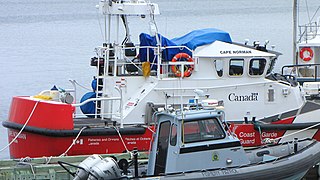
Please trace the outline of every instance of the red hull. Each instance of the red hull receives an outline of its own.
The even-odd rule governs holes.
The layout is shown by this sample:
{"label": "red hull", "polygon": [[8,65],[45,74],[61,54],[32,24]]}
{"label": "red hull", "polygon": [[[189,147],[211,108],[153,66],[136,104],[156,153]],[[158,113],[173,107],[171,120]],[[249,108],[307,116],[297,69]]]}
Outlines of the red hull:
{"label": "red hull", "polygon": [[[10,109],[9,121],[18,124],[24,125],[29,117],[34,107],[36,108],[28,121],[27,126],[45,129],[56,130],[73,130],[74,128],[72,115],[74,109],[71,105],[59,103],[43,101],[37,102],[37,100],[31,99],[28,97],[14,97]],[[80,136],[72,147],[67,153],[67,155],[101,154],[110,153],[118,153],[125,152],[126,148],[131,151],[135,146],[141,151],[147,151],[150,147],[150,141],[152,137],[152,132],[147,129],[143,135],[123,135],[121,136],[125,144],[122,143],[121,139],[118,135],[98,136]],[[31,157],[54,156],[58,156],[64,153],[72,143],[75,137],[52,137],[26,132],[22,132],[16,140],[10,147],[10,155],[12,158]],[[8,131],[9,143],[18,134],[19,130],[9,129]],[[154,129],[154,126],[149,128]]]}
{"label": "red hull", "polygon": [[[64,153],[68,148],[72,144],[74,137],[51,137],[29,133],[23,132],[17,139],[10,147],[10,156],[13,158],[29,157],[58,156]],[[80,136],[70,150],[65,155],[79,155],[96,154],[117,153],[126,152],[126,149],[119,136],[96,136],[92,137],[86,136]],[[127,148],[131,151],[134,147],[138,147],[139,151],[148,151],[150,147],[150,141],[152,136],[152,132],[147,130],[145,134],[141,135],[123,135],[122,137]],[[11,141],[18,132],[18,131],[10,129],[8,130],[9,136],[9,141]]]}
{"label": "red hull", "polygon": [[[48,102],[44,101],[37,104],[36,100],[25,97],[14,97],[11,106],[9,122],[24,125],[33,109],[36,105],[36,107],[27,125],[27,126],[45,129],[56,130],[73,130],[73,107],[70,105],[60,103]],[[113,153],[121,153],[126,151],[126,147],[130,150],[137,147],[139,151],[147,151],[150,147],[152,136],[152,130],[146,129],[145,133],[132,135],[122,135],[125,144],[123,144],[119,135],[112,135],[80,136],[70,150],[65,154],[72,155],[98,154]],[[10,147],[10,154],[11,158],[31,157],[54,156],[58,156],[64,153],[72,143],[76,136],[62,137],[55,137],[27,132],[22,132],[16,140]],[[273,139],[280,138],[285,134],[286,130],[272,131],[262,131],[260,132],[254,129],[254,124],[231,124],[231,131],[237,135],[243,146],[258,146],[264,144],[264,139]],[[18,134],[18,130],[10,129],[8,131],[9,143]],[[293,117],[276,122],[280,124],[292,124],[294,120]],[[320,141],[320,132],[318,131],[310,138],[314,138]],[[154,130],[153,126],[149,127]]]}

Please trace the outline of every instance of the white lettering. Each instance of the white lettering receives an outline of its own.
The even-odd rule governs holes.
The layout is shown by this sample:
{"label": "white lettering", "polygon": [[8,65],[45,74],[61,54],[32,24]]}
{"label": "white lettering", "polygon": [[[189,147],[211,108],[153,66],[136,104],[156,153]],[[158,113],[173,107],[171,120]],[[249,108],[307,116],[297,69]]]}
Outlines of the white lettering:
{"label": "white lettering", "polygon": [[247,137],[255,137],[255,132],[250,133],[240,132],[239,135],[240,138]]}
{"label": "white lettering", "polygon": [[234,51],[228,50],[224,50],[219,52],[221,53],[219,54],[250,54],[253,52],[250,50],[232,50]]}
{"label": "white lettering", "polygon": [[275,132],[266,133],[268,132],[262,132],[261,136],[264,138],[274,138],[278,137],[278,134]]}

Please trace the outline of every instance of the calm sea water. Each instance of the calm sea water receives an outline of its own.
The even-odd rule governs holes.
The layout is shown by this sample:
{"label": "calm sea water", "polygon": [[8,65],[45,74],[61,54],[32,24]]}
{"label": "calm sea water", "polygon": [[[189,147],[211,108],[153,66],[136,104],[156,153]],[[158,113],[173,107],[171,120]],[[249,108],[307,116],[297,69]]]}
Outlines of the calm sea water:
{"label": "calm sea water", "polygon": [[[72,88],[67,79],[74,79],[83,85],[89,87],[92,78],[95,74],[95,69],[89,66],[90,58],[94,55],[93,50],[95,46],[99,45],[103,42],[96,5],[99,0],[75,0],[71,1],[61,0],[0,0],[0,121],[7,120],[12,96],[19,95],[34,95],[45,89],[49,89],[54,85],[64,88]],[[233,41],[242,42],[247,38],[252,42],[258,39],[261,43],[268,39],[272,45],[276,45],[275,49],[283,54],[278,61],[276,70],[280,70],[281,65],[292,63],[292,0],[202,0],[154,0],[160,7],[162,15],[156,18],[160,33],[170,38],[180,36],[194,29],[213,27],[227,31],[231,34]],[[1,125],[0,130],[0,149],[7,144],[7,132]],[[308,0],[310,12],[314,12],[319,0]],[[301,10],[300,19],[306,21],[306,9],[303,3]],[[139,24],[133,22],[129,25],[138,27],[137,33],[141,31],[148,32],[146,28],[142,29]],[[8,149],[0,153],[0,159],[9,158]],[[138,34],[133,34],[134,41],[138,38]]]}

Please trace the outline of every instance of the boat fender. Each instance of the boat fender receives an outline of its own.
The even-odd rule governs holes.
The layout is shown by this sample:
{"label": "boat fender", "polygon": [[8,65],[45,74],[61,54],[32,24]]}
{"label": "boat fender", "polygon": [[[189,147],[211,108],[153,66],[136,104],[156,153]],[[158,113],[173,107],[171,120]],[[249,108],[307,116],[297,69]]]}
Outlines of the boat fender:
{"label": "boat fender", "polygon": [[95,76],[91,83],[92,90],[95,92],[97,91],[97,89],[100,91],[104,88],[102,86],[103,84],[103,80],[104,79],[100,78],[99,77],[98,88],[97,87],[97,79]]}
{"label": "boat fender", "polygon": [[150,66],[150,62],[143,62],[142,65],[142,72],[144,77],[149,77],[151,72]]}
{"label": "boat fender", "polygon": [[[174,62],[180,61],[183,60],[190,62],[194,62],[191,56],[186,53],[179,53],[177,54],[173,57],[171,61]],[[187,65],[184,72],[184,76],[182,77],[187,77],[191,76],[192,72],[194,68],[194,66],[192,65]],[[180,69],[177,66],[173,65],[171,67],[172,72],[174,73],[176,77],[181,77],[182,73],[181,75]]]}
{"label": "boat fender", "polygon": [[91,87],[94,92],[96,91],[97,87],[97,80],[98,79],[94,78],[91,83]]}
{"label": "boat fender", "polygon": [[300,53],[300,58],[304,60],[305,61],[310,61],[313,57],[314,54],[312,49],[308,47],[305,47],[301,49],[299,55]]}
{"label": "boat fender", "polygon": [[[93,118],[96,111],[95,110],[95,103],[96,102],[93,101],[89,102],[81,106],[80,107],[80,108],[83,113],[84,114],[89,117],[92,117]],[[94,92],[89,92],[85,94],[84,94],[80,101],[80,103],[84,102],[86,100],[91,98],[95,98],[96,97],[96,93]],[[92,115],[87,115],[87,114],[91,114]]]}

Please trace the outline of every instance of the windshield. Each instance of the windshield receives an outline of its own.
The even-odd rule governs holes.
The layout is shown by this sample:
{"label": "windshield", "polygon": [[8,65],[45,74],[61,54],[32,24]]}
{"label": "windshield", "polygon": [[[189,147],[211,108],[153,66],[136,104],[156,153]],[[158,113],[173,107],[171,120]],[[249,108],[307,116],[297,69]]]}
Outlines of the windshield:
{"label": "windshield", "polygon": [[225,134],[220,124],[216,118],[212,118],[214,119],[208,119],[192,121],[184,122],[183,127],[183,139],[184,143],[188,143],[202,141],[221,139],[225,137]]}

